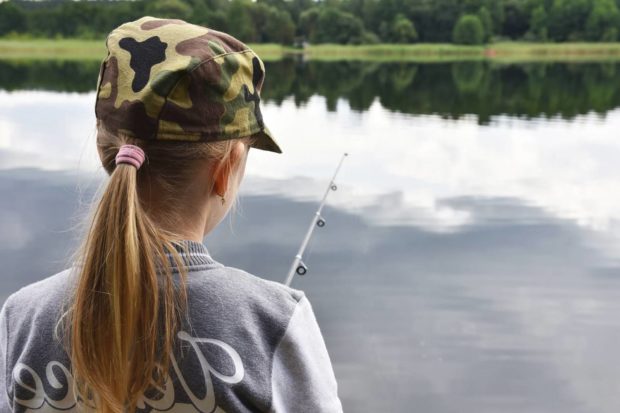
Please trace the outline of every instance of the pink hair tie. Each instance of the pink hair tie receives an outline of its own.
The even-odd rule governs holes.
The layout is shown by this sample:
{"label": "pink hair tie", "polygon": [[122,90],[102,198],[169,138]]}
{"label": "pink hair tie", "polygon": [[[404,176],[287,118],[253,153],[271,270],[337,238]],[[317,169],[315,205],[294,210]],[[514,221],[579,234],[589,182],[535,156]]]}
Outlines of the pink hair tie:
{"label": "pink hair tie", "polygon": [[139,147],[134,145],[128,144],[123,144],[120,148],[115,158],[116,165],[123,163],[129,164],[135,166],[138,170],[143,163],[145,158],[145,154],[143,150]]}

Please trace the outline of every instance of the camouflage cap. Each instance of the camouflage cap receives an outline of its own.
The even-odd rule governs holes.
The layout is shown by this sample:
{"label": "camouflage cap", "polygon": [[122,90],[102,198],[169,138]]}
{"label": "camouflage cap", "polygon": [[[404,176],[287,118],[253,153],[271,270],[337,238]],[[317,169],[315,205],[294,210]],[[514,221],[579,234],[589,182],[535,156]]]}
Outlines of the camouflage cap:
{"label": "camouflage cap", "polygon": [[175,19],[163,19],[148,16],[121,25],[109,33],[106,42],[108,53],[100,68],[95,107],[96,116],[104,128],[113,133],[123,132],[140,139],[183,141],[213,141],[254,136],[258,138],[253,146],[259,149],[281,153],[280,147],[264,124],[259,104],[265,73],[264,63],[252,49],[229,34]]}

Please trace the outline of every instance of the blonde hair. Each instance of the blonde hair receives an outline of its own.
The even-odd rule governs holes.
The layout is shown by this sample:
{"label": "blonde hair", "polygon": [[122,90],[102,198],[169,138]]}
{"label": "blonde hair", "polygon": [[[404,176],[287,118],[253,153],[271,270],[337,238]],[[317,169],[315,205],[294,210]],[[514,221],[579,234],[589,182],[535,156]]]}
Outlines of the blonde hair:
{"label": "blonde hair", "polygon": [[[204,167],[204,162],[218,161],[218,169],[230,167],[231,152],[238,139],[209,142],[181,142],[140,140],[122,133],[111,134],[98,123],[97,146],[104,169],[111,176],[91,210],[85,236],[72,258],[77,265],[78,282],[65,318],[65,343],[71,362],[76,401],[99,413],[118,413],[135,410],[140,396],[153,385],[163,385],[169,371],[169,359],[173,351],[177,328],[187,309],[186,279],[187,270],[175,246],[183,249],[181,234],[162,228],[175,228],[169,225],[182,219],[174,206],[199,167]],[[140,169],[124,164],[115,165],[115,157],[121,145],[126,143],[141,146],[147,157]],[[147,186],[158,188],[158,201],[169,206],[157,222],[150,215],[143,198]],[[171,257],[180,274],[178,284],[173,278],[173,270],[167,254]],[[241,138],[248,145],[252,145],[255,138]]]}

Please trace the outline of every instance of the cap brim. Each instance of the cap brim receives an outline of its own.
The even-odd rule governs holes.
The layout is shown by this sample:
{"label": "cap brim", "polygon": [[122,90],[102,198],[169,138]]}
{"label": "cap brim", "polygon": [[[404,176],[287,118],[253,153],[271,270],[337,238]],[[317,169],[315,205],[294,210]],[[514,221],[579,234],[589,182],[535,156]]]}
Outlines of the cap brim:
{"label": "cap brim", "polygon": [[258,138],[252,147],[263,150],[278,153],[283,153],[280,147],[267,127],[264,127],[263,130],[253,135]]}

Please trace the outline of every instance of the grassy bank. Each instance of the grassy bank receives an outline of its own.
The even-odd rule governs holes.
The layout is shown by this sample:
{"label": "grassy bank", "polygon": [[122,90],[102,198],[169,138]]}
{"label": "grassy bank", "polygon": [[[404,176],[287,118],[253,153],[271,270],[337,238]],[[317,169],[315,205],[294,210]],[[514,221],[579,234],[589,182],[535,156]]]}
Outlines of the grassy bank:
{"label": "grassy bank", "polygon": [[[480,46],[462,46],[450,44],[412,44],[408,45],[388,44],[366,45],[340,45],[332,44],[310,45],[304,50],[273,44],[249,44],[264,60],[278,60],[286,54],[301,54],[310,59],[317,60],[340,60],[345,59],[399,61],[446,61],[483,59],[505,61],[552,60],[557,61],[583,61],[620,60],[620,43],[538,43],[507,42]],[[89,40],[69,39],[53,40],[45,39],[23,40],[0,40],[0,59],[49,59],[72,60],[101,60],[105,53],[104,40]]]}
{"label": "grassy bank", "polygon": [[[62,39],[58,40],[45,39],[17,40],[0,39],[0,59],[27,59],[46,60],[50,59],[67,60],[102,60],[105,55],[105,40]],[[282,58],[284,47],[274,44],[260,44],[258,45],[250,45],[264,60],[277,59]]]}
{"label": "grassy bank", "polygon": [[38,59],[85,60],[100,59],[105,53],[104,41],[95,41],[75,39],[66,39],[58,40],[44,39],[22,40],[12,40],[0,39],[0,58],[5,59]]}
{"label": "grassy bank", "polygon": [[321,60],[356,59],[429,62],[471,60],[518,61],[585,61],[620,60],[620,43],[539,43],[503,42],[480,46],[465,46],[450,44],[419,44],[403,45],[389,44],[367,45],[334,45],[328,44],[311,46],[303,52],[308,58]]}
{"label": "grassy bank", "polygon": [[485,50],[485,56],[492,59],[501,60],[549,60],[568,61],[591,60],[595,61],[606,60],[620,60],[620,42],[608,43],[537,43],[508,42],[489,45]]}

